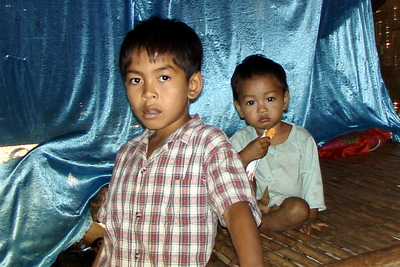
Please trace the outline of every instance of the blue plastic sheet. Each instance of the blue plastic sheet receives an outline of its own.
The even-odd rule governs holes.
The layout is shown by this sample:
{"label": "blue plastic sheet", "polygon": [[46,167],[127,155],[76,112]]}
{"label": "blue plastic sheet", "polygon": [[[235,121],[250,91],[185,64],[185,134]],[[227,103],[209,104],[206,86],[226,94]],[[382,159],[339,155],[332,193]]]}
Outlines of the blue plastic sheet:
{"label": "blue plastic sheet", "polygon": [[371,5],[369,0],[339,1],[318,0],[202,1],[63,1],[5,0],[0,5],[0,61],[0,145],[41,143],[24,158],[0,165],[0,212],[2,220],[0,227],[0,266],[50,266],[60,252],[81,238],[91,221],[87,202],[109,181],[116,152],[121,145],[142,130],[131,113],[117,67],[119,48],[123,38],[136,22],[155,15],[183,20],[198,33],[204,45],[205,57],[203,65],[204,87],[202,94],[191,106],[191,114],[198,113],[207,123],[218,126],[230,135],[245,125],[234,109],[229,81],[236,65],[249,55],[260,53],[280,63],[287,71],[291,99],[286,118],[309,130],[320,144],[345,133],[373,128],[378,128],[392,132],[395,140],[399,141],[400,121],[394,110],[381,76],[375,42]]}

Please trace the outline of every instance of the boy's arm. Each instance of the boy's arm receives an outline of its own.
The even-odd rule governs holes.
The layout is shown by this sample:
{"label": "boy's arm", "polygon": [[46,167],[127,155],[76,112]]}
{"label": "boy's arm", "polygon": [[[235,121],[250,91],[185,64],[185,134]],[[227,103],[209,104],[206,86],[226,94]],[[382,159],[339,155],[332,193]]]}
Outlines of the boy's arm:
{"label": "boy's arm", "polygon": [[93,263],[92,267],[97,267],[99,262],[101,252],[102,252],[104,244],[104,239],[98,251],[95,259]]}
{"label": "boy's arm", "polygon": [[223,215],[239,260],[240,266],[242,267],[251,266],[249,267],[263,266],[263,258],[260,234],[257,226],[249,206],[248,202],[239,202],[230,206]]}
{"label": "boy's arm", "polygon": [[253,159],[250,154],[246,153],[246,146],[243,150],[238,153],[239,156],[242,162],[244,167],[248,167],[247,166]]}

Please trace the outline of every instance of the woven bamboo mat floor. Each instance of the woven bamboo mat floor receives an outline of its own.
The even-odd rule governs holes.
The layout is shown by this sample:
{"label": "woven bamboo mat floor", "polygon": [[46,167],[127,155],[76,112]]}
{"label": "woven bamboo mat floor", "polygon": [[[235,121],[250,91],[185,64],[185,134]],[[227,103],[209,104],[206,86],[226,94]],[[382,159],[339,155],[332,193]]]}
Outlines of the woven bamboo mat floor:
{"label": "woven bamboo mat floor", "polygon": [[[283,232],[261,232],[266,266],[400,266],[400,143],[388,143],[374,151],[362,156],[356,156],[331,160],[321,160],[321,166],[324,184],[324,191],[327,210],[320,213],[319,220],[331,226],[321,232],[315,231],[309,236],[295,230]],[[219,228],[219,231],[212,258],[208,266],[213,267],[235,266],[238,261],[226,229]]]}
{"label": "woven bamboo mat floor", "polygon": [[[388,143],[376,150],[365,155],[331,160],[321,160],[321,166],[324,184],[324,191],[327,210],[320,213],[319,220],[331,226],[321,232],[315,231],[309,236],[295,230],[284,232],[261,232],[264,251],[265,266],[328,266],[332,267],[341,266],[400,266],[400,143]],[[206,267],[217,267],[236,266],[237,258],[226,229],[220,228],[212,257]],[[95,256],[94,250],[87,250],[82,254],[81,243],[77,243],[59,256],[57,260],[51,267],[87,267],[91,265]]]}

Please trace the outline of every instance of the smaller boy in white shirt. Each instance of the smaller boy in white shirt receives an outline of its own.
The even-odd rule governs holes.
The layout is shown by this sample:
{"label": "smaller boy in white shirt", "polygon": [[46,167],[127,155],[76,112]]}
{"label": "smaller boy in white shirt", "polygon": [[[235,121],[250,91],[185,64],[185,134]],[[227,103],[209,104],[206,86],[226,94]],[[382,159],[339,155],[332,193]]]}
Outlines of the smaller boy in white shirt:
{"label": "smaller boy in white shirt", "polygon": [[[246,58],[241,64],[237,66],[231,80],[235,106],[241,118],[244,118],[249,126],[243,128],[237,131],[230,139],[238,152],[245,167],[254,160],[260,159],[253,183],[259,207],[263,214],[263,218],[261,226],[261,230],[283,231],[299,227],[303,232],[310,234],[312,229],[319,229],[328,225],[316,222],[318,211],[326,209],[324,202],[323,187],[319,163],[317,147],[313,138],[307,130],[290,122],[282,121],[282,115],[288,108],[290,96],[286,79],[286,74],[282,66],[261,55],[254,55]],[[262,137],[265,129],[275,128],[274,138]]]}

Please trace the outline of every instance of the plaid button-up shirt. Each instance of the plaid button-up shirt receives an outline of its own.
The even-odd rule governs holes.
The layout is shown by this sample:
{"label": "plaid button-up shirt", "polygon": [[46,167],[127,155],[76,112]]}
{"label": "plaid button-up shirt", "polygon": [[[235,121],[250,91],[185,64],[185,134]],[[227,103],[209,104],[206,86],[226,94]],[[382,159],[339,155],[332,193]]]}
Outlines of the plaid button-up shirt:
{"label": "plaid button-up shirt", "polygon": [[141,135],[126,143],[118,153],[106,203],[100,210],[99,217],[105,224],[106,228],[104,247],[99,266],[205,266],[209,259],[214,243],[218,221],[224,226],[223,212],[232,204],[242,201],[249,202],[258,225],[261,219],[249,182],[239,158],[225,134],[217,128],[206,125],[196,116],[170,136],[163,145],[155,150],[148,159],[146,155],[148,141],[152,131],[147,130]]}

